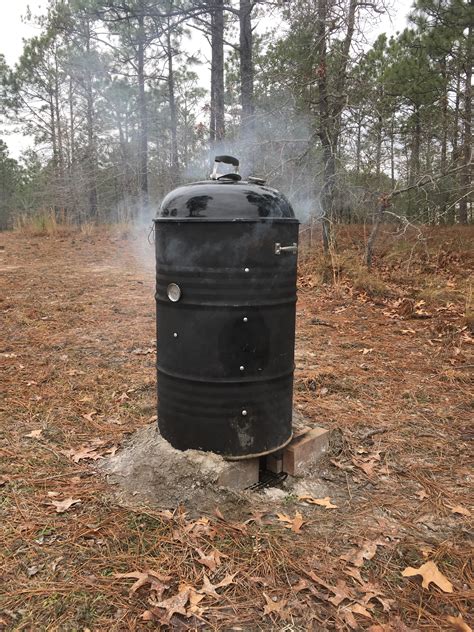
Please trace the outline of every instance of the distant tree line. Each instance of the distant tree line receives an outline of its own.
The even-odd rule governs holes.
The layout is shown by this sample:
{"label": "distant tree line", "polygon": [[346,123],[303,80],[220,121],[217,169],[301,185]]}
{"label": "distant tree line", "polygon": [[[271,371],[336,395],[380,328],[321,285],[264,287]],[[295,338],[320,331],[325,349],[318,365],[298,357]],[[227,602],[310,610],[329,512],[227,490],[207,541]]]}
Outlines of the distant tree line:
{"label": "distant tree line", "polygon": [[[472,48],[473,0],[415,0],[408,28],[390,39],[381,34],[369,50],[364,44],[368,28],[385,11],[383,0],[276,0],[50,0],[47,14],[37,20],[41,33],[26,42],[19,62],[11,69],[0,54],[0,108],[5,131],[16,127],[34,139],[34,146],[17,161],[9,157],[5,141],[0,142],[0,228],[11,227],[17,216],[52,208],[57,217],[74,223],[119,221],[152,215],[164,193],[181,182],[207,175],[214,151],[236,152],[242,160],[244,175],[252,172],[285,191],[304,216],[322,220],[324,246],[329,248],[335,223],[401,218],[434,225],[472,222]],[[203,50],[192,50],[198,40]]]}

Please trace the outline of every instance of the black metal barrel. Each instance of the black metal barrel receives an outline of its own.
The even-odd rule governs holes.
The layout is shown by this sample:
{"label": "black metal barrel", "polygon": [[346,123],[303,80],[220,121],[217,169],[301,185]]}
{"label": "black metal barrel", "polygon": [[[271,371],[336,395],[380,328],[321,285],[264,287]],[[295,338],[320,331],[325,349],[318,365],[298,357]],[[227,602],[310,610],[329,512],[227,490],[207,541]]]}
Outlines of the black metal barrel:
{"label": "black metal barrel", "polygon": [[287,200],[275,190],[255,183],[224,179],[216,181],[196,183],[176,189],[165,198],[155,223],[156,249],[156,289],[158,356],[158,421],[161,434],[176,448],[212,451],[230,458],[244,458],[272,452],[285,445],[291,438],[295,320],[298,223]]}

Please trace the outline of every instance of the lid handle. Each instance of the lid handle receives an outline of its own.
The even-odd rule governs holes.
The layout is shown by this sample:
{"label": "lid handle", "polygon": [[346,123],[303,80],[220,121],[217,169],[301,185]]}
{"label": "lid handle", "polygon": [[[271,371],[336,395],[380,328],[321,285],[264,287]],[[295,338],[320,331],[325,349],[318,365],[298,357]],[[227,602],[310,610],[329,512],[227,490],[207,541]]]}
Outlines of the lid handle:
{"label": "lid handle", "polygon": [[220,155],[215,157],[215,162],[220,162],[233,165],[234,167],[238,167],[240,163],[238,159],[232,156],[226,155]]}
{"label": "lid handle", "polygon": [[[229,180],[239,180],[242,178],[239,174],[239,160],[233,156],[225,155],[219,155],[215,157],[213,170],[210,176],[210,180],[218,180],[222,179]],[[234,168],[234,172],[219,175],[219,163],[222,163],[226,165],[232,165]]]}

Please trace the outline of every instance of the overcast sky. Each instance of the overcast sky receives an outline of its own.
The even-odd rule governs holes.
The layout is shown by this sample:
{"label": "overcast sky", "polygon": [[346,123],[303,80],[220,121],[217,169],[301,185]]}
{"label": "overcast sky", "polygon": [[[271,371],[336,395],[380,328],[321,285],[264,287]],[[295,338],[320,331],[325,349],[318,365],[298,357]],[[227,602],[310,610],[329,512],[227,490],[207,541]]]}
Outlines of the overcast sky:
{"label": "overcast sky", "polygon": [[[32,37],[40,32],[32,22],[25,22],[23,18],[29,6],[33,14],[43,14],[48,0],[0,0],[0,51],[5,57],[8,65],[14,65],[21,54],[23,45],[23,39]],[[385,32],[390,35],[406,27],[406,17],[412,5],[413,0],[394,0],[395,8],[391,11],[391,15],[386,14],[369,24],[365,30],[370,44],[375,40],[379,33]],[[31,145],[31,138],[25,138],[18,134],[12,133],[6,136],[2,134],[2,138],[7,142],[12,156],[18,157],[23,150]],[[196,44],[198,48],[203,48],[203,42],[199,40]],[[189,49],[189,42],[185,48]]]}

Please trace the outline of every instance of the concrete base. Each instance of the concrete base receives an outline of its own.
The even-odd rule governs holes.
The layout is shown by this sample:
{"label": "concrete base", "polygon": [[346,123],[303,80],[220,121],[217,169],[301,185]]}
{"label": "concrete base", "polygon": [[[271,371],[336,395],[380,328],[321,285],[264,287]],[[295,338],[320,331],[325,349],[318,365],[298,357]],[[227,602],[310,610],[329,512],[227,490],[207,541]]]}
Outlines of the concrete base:
{"label": "concrete base", "polygon": [[[239,503],[248,501],[249,495],[240,495],[236,504],[236,493],[244,490],[259,482],[260,457],[236,461],[228,461],[216,454],[193,450],[181,451],[175,449],[159,435],[158,426],[154,423],[133,433],[116,454],[96,464],[106,474],[109,482],[115,486],[117,499],[125,504],[139,506],[147,505],[170,508],[182,505],[193,512],[212,511],[217,507],[230,513],[237,511]],[[265,457],[267,468],[277,473],[286,472],[292,476],[311,475],[311,466],[328,448],[329,431],[321,428],[308,428],[296,418],[294,425],[294,437],[287,447]]]}

